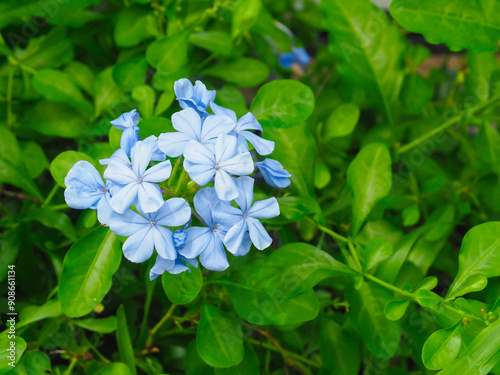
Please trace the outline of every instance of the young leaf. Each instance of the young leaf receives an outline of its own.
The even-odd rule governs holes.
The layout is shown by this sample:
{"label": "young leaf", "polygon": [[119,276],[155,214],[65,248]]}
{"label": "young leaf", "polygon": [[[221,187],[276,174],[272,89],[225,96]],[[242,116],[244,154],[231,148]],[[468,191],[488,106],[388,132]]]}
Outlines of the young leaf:
{"label": "young leaf", "polygon": [[361,227],[366,218],[375,205],[390,192],[392,183],[391,164],[391,158],[388,150],[385,145],[377,143],[373,143],[364,147],[357,155],[348,167],[347,174],[347,182],[353,198],[352,202],[353,208],[353,234],[356,235]]}
{"label": "young leaf", "polygon": [[136,375],[137,371],[135,363],[135,357],[132,343],[128,328],[126,314],[123,305],[120,305],[117,311],[117,325],[116,336],[119,353],[122,360],[127,366],[130,371],[132,375]]}
{"label": "young leaf", "polygon": [[179,274],[172,274],[165,272],[162,277],[162,283],[164,291],[171,302],[179,305],[186,304],[194,300],[199,293],[203,285],[203,277],[199,268],[190,267],[190,272],[186,271]]}
{"label": "young leaf", "polygon": [[64,313],[70,317],[79,317],[87,314],[101,302],[111,287],[113,275],[118,268],[121,260],[121,249],[117,236],[106,227],[98,227],[75,243],[64,257],[63,268],[59,284],[59,298]]}
{"label": "young leaf", "polygon": [[55,300],[51,300],[40,306],[28,306],[24,308],[21,311],[19,319],[19,323],[16,324],[16,328],[21,328],[32,323],[45,319],[59,316],[62,314],[61,309],[61,304],[56,298]]}
{"label": "young leaf", "polygon": [[325,138],[329,139],[346,136],[352,133],[358,122],[360,115],[360,111],[359,107],[355,104],[351,103],[344,103],[336,107],[330,115],[326,123],[326,127],[324,130]]}
{"label": "young leaf", "polygon": [[117,318],[114,316],[109,316],[109,317],[98,319],[93,318],[73,320],[72,322],[76,325],[87,330],[91,331],[105,334],[110,333],[116,331],[117,327]]}
{"label": "young leaf", "polygon": [[276,80],[263,85],[259,90],[252,103],[250,111],[252,112],[265,128],[273,127],[280,128],[286,128],[300,124],[310,116],[314,108],[315,103],[313,91],[307,86],[298,81],[290,80]]}
{"label": "young leaf", "polygon": [[394,0],[390,6],[390,13],[399,23],[410,31],[423,34],[427,41],[434,44],[445,43],[453,51],[458,51],[465,48],[475,51],[497,51],[500,32],[500,6],[497,1],[481,0],[465,2],[458,2],[451,0],[442,0],[438,2],[431,0],[421,0],[417,2],[410,0]]}
{"label": "young leaf", "polygon": [[459,268],[458,273],[448,291],[446,298],[448,300],[458,297],[470,292],[482,290],[486,285],[486,278],[488,278],[500,276],[500,222],[487,222],[474,227],[465,234],[459,254]]}
{"label": "young leaf", "polygon": [[243,334],[240,326],[236,320],[211,305],[205,304],[202,309],[200,321],[197,331],[196,340],[199,355],[206,363],[213,367],[224,368],[238,365],[243,360],[245,351],[243,343]]}
{"label": "young leaf", "polygon": [[363,259],[363,270],[367,271],[373,268],[383,261],[390,257],[392,255],[393,249],[392,244],[385,239],[381,237],[373,237],[368,243],[362,250],[361,254]]}
{"label": "young leaf", "polygon": [[463,322],[456,323],[456,325],[446,329],[442,329],[433,333],[426,341],[422,350],[422,359],[425,366],[429,369],[434,370],[438,370],[443,368],[453,361],[458,356],[462,341],[462,330],[464,326]]}
{"label": "young leaf", "polygon": [[388,319],[392,321],[396,321],[401,319],[404,315],[411,301],[407,300],[393,300],[387,302],[384,307],[384,313],[387,318]]}

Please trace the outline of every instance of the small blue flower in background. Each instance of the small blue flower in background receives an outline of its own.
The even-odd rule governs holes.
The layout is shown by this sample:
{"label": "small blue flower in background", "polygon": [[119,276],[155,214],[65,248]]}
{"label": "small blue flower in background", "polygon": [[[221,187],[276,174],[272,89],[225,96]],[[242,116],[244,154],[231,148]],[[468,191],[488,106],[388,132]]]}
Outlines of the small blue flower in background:
{"label": "small blue flower in background", "polygon": [[233,132],[238,136],[238,142],[243,143],[248,150],[247,141],[251,143],[259,155],[268,155],[274,151],[274,142],[264,139],[249,130],[263,131],[262,127],[256,119],[253,114],[249,112],[238,120],[234,111],[224,108],[213,103],[210,106],[216,115],[226,116],[233,122]]}
{"label": "small blue flower in background", "polygon": [[265,181],[271,186],[277,188],[285,188],[289,186],[291,182],[290,180],[291,174],[283,168],[283,166],[278,161],[268,158],[261,162],[256,162],[255,165],[260,170]]}
{"label": "small blue flower in background", "polygon": [[215,90],[207,90],[205,85],[200,81],[196,81],[194,87],[189,79],[180,79],[174,83],[174,91],[182,109],[192,108],[202,115],[207,113],[206,109],[215,98],[216,94]]}
{"label": "small blue flower in background", "polygon": [[157,256],[154,266],[150,269],[150,279],[151,281],[161,275],[166,271],[172,274],[177,274],[181,273],[185,271],[191,272],[191,269],[184,263],[187,263],[194,267],[198,268],[198,261],[195,259],[189,259],[179,255],[178,259],[172,260],[165,259],[159,256]]}
{"label": "small blue flower in background", "polygon": [[229,205],[225,206],[220,205],[215,208],[214,217],[218,222],[223,223],[226,227],[230,227],[225,235],[224,242],[228,250],[234,254],[238,253],[244,242],[245,236],[248,231],[251,241],[257,249],[262,250],[271,245],[272,239],[267,232],[262,224],[258,219],[268,219],[276,217],[280,214],[278,201],[273,197],[253,203],[253,197],[254,179],[248,176],[244,176],[236,179],[236,184],[241,194],[235,200],[239,207],[239,209]]}
{"label": "small blue flower in background", "polygon": [[185,159],[184,163],[184,167],[191,179],[201,186],[204,186],[214,178],[214,186],[219,199],[227,201],[234,199],[240,194],[231,175],[247,175],[253,172],[254,166],[252,158],[249,152],[239,152],[236,137],[228,135],[221,135],[216,139],[215,152],[213,152],[206,147],[194,141],[190,141],[186,147],[184,155]]}
{"label": "small blue flower in background", "polygon": [[229,133],[234,128],[234,124],[225,116],[220,116],[210,115],[202,119],[198,113],[193,108],[188,108],[172,115],[172,125],[179,132],[169,132],[161,134],[159,138],[159,146],[161,150],[171,157],[177,157],[183,154],[187,144],[192,140],[206,145],[211,143],[212,147],[215,142],[214,138],[216,138],[220,135]]}
{"label": "small blue flower in background", "polygon": [[174,261],[177,257],[177,250],[175,246],[171,230],[165,227],[175,226],[174,227],[183,225],[189,221],[191,214],[191,210],[188,203],[182,198],[172,198],[163,203],[158,211],[151,213],[138,213],[129,209],[125,213],[121,214],[113,212],[110,218],[110,227],[112,231],[119,235],[126,236],[130,236],[123,245],[123,251],[126,258],[133,262],[138,263],[142,262],[148,259],[152,256],[154,248],[162,258]]}
{"label": "small blue flower in background", "polygon": [[78,161],[71,169],[68,173],[65,179],[66,188],[64,193],[65,199],[69,207],[76,209],[89,209],[97,210],[98,218],[99,222],[104,225],[109,224],[109,218],[112,211],[109,202],[111,197],[110,192],[110,186],[105,184],[101,176],[95,167],[87,161]]}
{"label": "small blue flower in background", "polygon": [[294,63],[299,64],[303,68],[308,65],[311,60],[311,58],[305,49],[301,47],[297,48],[294,48],[291,53],[283,53],[279,55],[279,61],[281,66],[285,68],[290,69]]}
{"label": "small blue flower in background", "polygon": [[207,269],[215,271],[220,271],[224,270],[229,266],[222,241],[226,233],[226,228],[214,220],[212,214],[216,206],[221,203],[217,196],[216,191],[212,188],[203,188],[194,196],[194,205],[197,213],[205,223],[206,227],[190,227],[186,229],[187,239],[184,248],[179,250],[180,254],[188,258],[194,258],[200,255],[200,262]]}
{"label": "small blue flower in background", "polygon": [[115,127],[120,130],[125,130],[129,128],[137,126],[140,120],[140,116],[136,109],[134,109],[129,112],[125,113],[121,115],[116,119],[110,122]]}
{"label": "small blue flower in background", "polygon": [[164,202],[160,188],[156,183],[164,181],[170,177],[172,167],[169,160],[159,163],[148,169],[147,168],[151,160],[152,152],[152,147],[150,143],[142,141],[137,142],[132,151],[131,161],[123,158],[124,152],[120,153],[115,152],[114,156],[112,156],[107,168],[104,173],[105,178],[121,186],[120,190],[111,198],[110,203],[111,207],[118,213],[122,213],[134,203],[141,212],[150,213],[156,211],[162,206]]}

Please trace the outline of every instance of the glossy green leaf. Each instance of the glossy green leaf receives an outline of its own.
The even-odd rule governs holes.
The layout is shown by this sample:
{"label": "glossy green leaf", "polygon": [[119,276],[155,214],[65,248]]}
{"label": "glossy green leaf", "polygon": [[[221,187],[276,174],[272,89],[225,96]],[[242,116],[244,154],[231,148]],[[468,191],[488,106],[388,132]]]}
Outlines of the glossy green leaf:
{"label": "glossy green leaf", "polygon": [[210,76],[216,77],[228,82],[244,87],[253,87],[265,81],[269,74],[269,69],[265,64],[258,60],[246,57],[242,57],[234,60],[219,63],[204,70],[204,73]]}
{"label": "glossy green leaf", "polygon": [[51,362],[49,356],[45,353],[41,351],[37,350],[29,350],[22,356],[20,361],[16,364],[16,368],[14,371],[15,374],[24,375],[46,375],[52,373]]}
{"label": "glossy green leaf", "polygon": [[194,300],[198,295],[203,285],[203,277],[199,268],[190,267],[190,272],[188,271],[182,272],[178,274],[172,274],[165,272],[162,276],[162,282],[163,288],[168,298],[171,302],[179,305],[186,304]]}
{"label": "glossy green leaf", "polygon": [[19,360],[24,352],[27,346],[25,340],[16,333],[15,335],[9,334],[9,330],[4,330],[0,335],[0,346],[2,349],[0,352],[0,374],[6,373],[13,369],[16,365]]}
{"label": "glossy green leaf", "polygon": [[257,20],[261,11],[262,5],[261,0],[240,0],[235,2],[233,10],[232,25],[232,37],[234,38],[242,34],[246,31],[250,29]]}
{"label": "glossy green leaf", "polygon": [[200,358],[196,344],[196,340],[192,340],[187,346],[186,350],[186,354],[184,358],[184,364],[186,375],[214,375],[214,368],[210,366],[204,361]]}
{"label": "glossy green leaf", "polygon": [[322,326],[320,334],[320,352],[324,367],[328,369],[329,373],[341,375],[350,375],[359,373],[361,362],[360,343],[352,334],[344,329],[335,322],[331,320]]}
{"label": "glossy green leaf", "polygon": [[116,363],[112,363],[107,365],[97,372],[96,375],[114,375],[118,374],[123,375],[132,375],[132,373],[126,364],[118,362]]}
{"label": "glossy green leaf", "polygon": [[132,342],[129,331],[127,323],[127,319],[124,307],[121,305],[117,311],[117,324],[116,337],[118,346],[118,350],[122,361],[126,364],[132,375],[137,374],[135,359]]}
{"label": "glossy green leaf", "polygon": [[243,334],[241,327],[236,320],[213,306],[205,304],[202,309],[200,321],[197,331],[196,340],[198,352],[201,358],[212,367],[224,368],[238,365],[243,360],[244,356]]}
{"label": "glossy green leaf", "polygon": [[500,259],[500,222],[488,222],[474,227],[465,234],[459,254],[459,270],[446,296],[447,300],[461,296],[466,293],[483,289],[486,285],[485,278],[488,278],[500,276],[500,269],[499,265]]}
{"label": "glossy green leaf", "polygon": [[79,317],[87,314],[101,302],[111,287],[113,275],[119,267],[122,255],[120,245],[116,235],[105,227],[98,227],[75,243],[70,249],[64,258],[62,274],[60,278],[59,297],[63,312],[70,317]]}
{"label": "glossy green leaf", "polygon": [[255,352],[251,346],[247,345],[245,347],[245,354],[243,359],[238,365],[226,368],[215,368],[215,375],[260,375],[259,366],[259,360]]}
{"label": "glossy green leaf", "polygon": [[113,78],[117,85],[125,92],[129,92],[136,86],[144,84],[146,77],[146,72],[148,64],[144,56],[140,56],[130,60],[118,63],[113,68],[112,72]]}
{"label": "glossy green leaf", "polygon": [[39,144],[33,141],[28,142],[24,142],[20,144],[21,151],[24,161],[25,166],[31,178],[37,178],[43,171],[49,167],[49,163],[43,150]]}
{"label": "glossy green leaf", "polygon": [[326,0],[321,3],[324,14],[323,26],[330,32],[331,40],[330,50],[340,58],[338,68],[341,75],[351,84],[363,88],[368,96],[373,99],[387,117],[389,123],[394,124],[393,106],[397,99],[403,79],[402,53],[405,47],[402,37],[396,26],[392,25],[385,14],[368,1],[364,0],[355,0],[348,3],[341,0]]}
{"label": "glossy green leaf", "polygon": [[21,312],[19,316],[19,322],[15,325],[18,329],[35,322],[45,319],[59,316],[62,314],[61,309],[61,303],[57,300],[51,300],[40,306],[28,306],[24,308]]}
{"label": "glossy green leaf", "polygon": [[392,185],[391,162],[391,157],[386,146],[378,143],[373,143],[364,147],[356,156],[349,166],[347,173],[347,182],[352,194],[353,216],[353,233],[357,234],[368,215],[377,203],[389,193]]}
{"label": "glossy green leaf", "polygon": [[314,108],[314,95],[311,89],[305,85],[297,81],[289,80],[275,80],[264,85],[260,88],[252,103],[250,110],[259,121],[266,129],[270,127],[281,128],[288,128],[301,123],[307,119],[311,114]]}
{"label": "glossy green leaf", "polygon": [[456,2],[452,0],[441,0],[437,2],[429,0],[423,0],[416,2],[409,0],[394,0],[390,6],[390,13],[399,23],[410,31],[423,34],[428,42],[436,44],[445,43],[451,50],[456,51],[466,48],[476,51],[496,51],[500,36],[500,6],[497,2],[488,0],[478,0],[470,2]]}
{"label": "glossy green leaf", "polygon": [[149,45],[146,52],[146,57],[149,64],[156,68],[159,72],[171,74],[176,72],[187,63],[187,56],[189,35],[189,31],[187,30],[175,35],[167,36],[157,40]]}
{"label": "glossy green leaf", "polygon": [[73,323],[79,327],[90,331],[107,334],[116,331],[117,327],[117,319],[114,315],[109,317],[96,319],[97,318],[93,318],[73,320]]}
{"label": "glossy green leaf", "polygon": [[114,38],[118,46],[127,47],[136,45],[143,40],[155,35],[158,35],[155,18],[148,8],[137,6],[128,7],[123,9],[118,16],[114,31]]}
{"label": "glossy green leaf", "polygon": [[209,30],[201,32],[192,33],[189,38],[189,42],[200,47],[209,51],[217,53],[223,55],[231,55],[233,52],[232,40],[230,34],[223,31],[213,30]]}
{"label": "glossy green leaf", "polygon": [[147,85],[141,85],[135,87],[132,91],[131,95],[134,100],[138,106],[138,110],[143,118],[150,118],[153,114],[154,107],[156,96],[154,89]]}
{"label": "glossy green leaf", "polygon": [[360,110],[358,106],[352,103],[345,103],[336,107],[330,115],[327,120],[325,127],[324,132],[326,139],[328,139],[347,136],[352,133],[357,124],[359,120],[360,114]]}
{"label": "glossy green leaf", "polygon": [[122,92],[118,86],[114,81],[112,75],[113,68],[111,66],[96,76],[94,87],[94,97],[95,115],[98,116],[105,110],[116,105],[125,100]]}
{"label": "glossy green leaf", "polygon": [[459,323],[452,327],[434,332],[426,341],[422,349],[422,359],[425,366],[429,369],[434,370],[438,370],[443,368],[453,361],[459,353],[462,342],[462,330],[464,325],[461,321]]}
{"label": "glossy green leaf", "polygon": [[401,319],[404,315],[411,301],[407,300],[393,300],[387,302],[384,307],[384,313],[387,318],[388,319],[392,321],[396,321]]}
{"label": "glossy green leaf", "polygon": [[69,217],[65,213],[52,210],[52,209],[47,207],[45,208],[38,208],[31,210],[29,214],[25,216],[24,221],[37,221],[47,227],[56,229],[68,238],[74,241],[78,239],[75,229]]}
{"label": "glossy green leaf", "polygon": [[57,156],[51,163],[50,167],[50,171],[54,179],[61,187],[66,188],[64,181],[69,171],[78,161],[85,160],[89,162],[95,166],[95,161],[89,156],[80,152],[74,151],[64,151]]}
{"label": "glossy green leaf", "polygon": [[363,263],[363,270],[367,271],[373,268],[391,256],[393,252],[393,248],[392,244],[385,239],[381,237],[373,237],[368,243],[362,250],[361,252]]}
{"label": "glossy green leaf", "polygon": [[81,62],[77,61],[72,61],[64,67],[64,71],[69,74],[77,86],[88,94],[93,96],[94,90],[95,76],[92,70],[86,65]]}

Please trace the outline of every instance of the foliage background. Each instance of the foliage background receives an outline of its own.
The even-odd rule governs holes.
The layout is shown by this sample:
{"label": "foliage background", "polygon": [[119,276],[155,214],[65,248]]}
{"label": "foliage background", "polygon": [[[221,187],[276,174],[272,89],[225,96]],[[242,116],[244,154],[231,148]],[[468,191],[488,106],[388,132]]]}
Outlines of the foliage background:
{"label": "foliage background", "polygon": [[[14,374],[377,374],[500,374],[499,276],[500,200],[500,137],[497,130],[500,69],[496,53],[500,34],[499,3],[491,0],[469,2],[392,0],[389,17],[366,0],[283,1],[95,0],[10,0],[0,3],[0,142],[1,224],[0,278],[8,291],[7,265],[16,265],[17,365],[11,372],[6,356],[7,330],[1,334],[0,372]],[[264,126],[264,137],[276,141],[275,157],[293,174],[291,187],[280,193],[281,216],[266,223],[274,232],[274,248],[230,260],[231,266],[225,273],[194,272],[149,283],[149,264],[135,265],[121,258],[120,241],[105,228],[97,228],[95,212],[70,211],[63,200],[64,175],[76,161],[84,159],[96,164],[119,146],[119,132],[108,124],[121,113],[137,107],[141,115],[141,137],[170,130],[170,115],[178,110],[172,87],[176,78],[202,79],[211,88],[217,89],[217,104],[233,108],[240,117],[250,109]],[[303,46],[313,57],[312,64],[285,69],[279,65],[278,55]],[[424,36],[430,46],[441,42],[442,63],[433,65],[429,48],[404,37],[410,33]],[[7,292],[0,302],[3,324],[9,307]],[[278,193],[260,185],[262,198]],[[459,55],[459,67],[450,64]]]}

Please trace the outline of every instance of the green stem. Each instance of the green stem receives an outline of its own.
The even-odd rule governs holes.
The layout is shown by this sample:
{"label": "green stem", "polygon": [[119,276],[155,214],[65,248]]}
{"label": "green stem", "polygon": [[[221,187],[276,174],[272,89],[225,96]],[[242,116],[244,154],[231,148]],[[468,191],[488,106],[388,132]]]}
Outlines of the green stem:
{"label": "green stem", "polygon": [[154,336],[157,332],[168,319],[172,316],[174,311],[177,306],[176,304],[172,304],[169,309],[165,315],[154,327],[150,332],[150,334],[147,341],[146,346],[151,346],[153,339]]}
{"label": "green stem", "polygon": [[307,220],[313,224],[317,226],[317,228],[326,233],[330,235],[330,236],[338,241],[343,242],[349,242],[348,238],[345,237],[315,222],[315,221],[308,217],[306,217]]}
{"label": "green stem", "polygon": [[181,158],[179,157],[175,163],[173,168],[169,180],[168,178],[167,186],[168,188],[171,187],[174,179],[177,174],[178,169],[180,168],[181,162]]}
{"label": "green stem", "polygon": [[[441,125],[435,128],[429,132],[417,138],[411,142],[399,148],[396,152],[397,155],[400,155],[404,153],[417,146],[428,139],[452,126],[459,122],[463,118],[462,114],[453,117]],[[484,102],[480,104],[468,111],[471,114],[475,114],[486,108],[497,101],[500,100],[500,96],[495,96]]]}
{"label": "green stem", "polygon": [[176,192],[180,192],[182,186],[187,176],[188,178],[187,172],[183,169],[181,174],[178,180],[176,187]]}
{"label": "green stem", "polygon": [[414,293],[408,292],[390,284],[370,274],[367,273],[363,276],[370,280],[386,288],[395,292],[411,299],[418,303],[416,295]]}
{"label": "green stem", "polygon": [[354,247],[354,245],[352,241],[350,239],[347,244],[351,254],[357,267],[357,270],[361,272],[362,272],[363,268],[361,264],[357,250]]}
{"label": "green stem", "polygon": [[49,193],[47,197],[42,205],[42,207],[44,207],[48,206],[53,198],[57,192],[59,188],[59,185],[56,183],[53,187],[51,191]]}
{"label": "green stem", "polygon": [[71,361],[68,368],[67,369],[64,373],[64,375],[70,375],[72,373],[73,369],[75,366],[77,362],[77,358],[75,357],[74,356],[71,360]]}
{"label": "green stem", "polygon": [[[293,358],[316,368],[320,368],[323,366],[298,354],[284,350],[287,356]],[[277,352],[281,352],[274,345],[267,343],[258,341],[258,340],[250,338],[246,338],[245,340],[250,343],[254,345],[263,347],[270,350]]]}
{"label": "green stem", "polygon": [[59,204],[61,205],[57,205],[51,206],[51,209],[56,211],[58,210],[62,210],[69,209],[69,206],[66,204]]}

